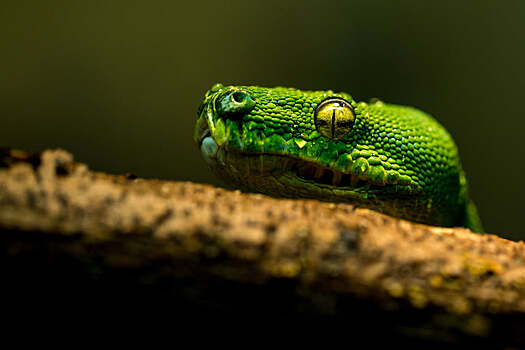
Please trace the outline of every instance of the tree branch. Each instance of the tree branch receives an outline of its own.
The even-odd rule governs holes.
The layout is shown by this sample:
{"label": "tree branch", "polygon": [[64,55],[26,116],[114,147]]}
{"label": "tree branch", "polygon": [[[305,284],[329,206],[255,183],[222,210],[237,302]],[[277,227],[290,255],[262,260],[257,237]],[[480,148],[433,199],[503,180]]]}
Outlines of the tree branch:
{"label": "tree branch", "polygon": [[[30,296],[32,308],[53,299],[58,304],[88,296],[99,304],[124,306],[124,301],[156,300],[169,310],[196,315],[235,314],[249,319],[278,314],[289,320],[327,321],[353,326],[356,334],[380,332],[396,339],[457,343],[488,342],[506,345],[524,345],[525,341],[520,335],[525,331],[525,245],[491,235],[478,235],[462,228],[441,228],[412,223],[348,205],[305,200],[276,199],[256,194],[245,194],[196,183],[150,180],[91,172],[85,165],[74,162],[70,154],[61,150],[46,151],[37,156],[11,150],[0,150],[0,226],[4,256],[7,268],[6,289],[15,300]],[[38,288],[40,297],[35,297],[34,288]]]}

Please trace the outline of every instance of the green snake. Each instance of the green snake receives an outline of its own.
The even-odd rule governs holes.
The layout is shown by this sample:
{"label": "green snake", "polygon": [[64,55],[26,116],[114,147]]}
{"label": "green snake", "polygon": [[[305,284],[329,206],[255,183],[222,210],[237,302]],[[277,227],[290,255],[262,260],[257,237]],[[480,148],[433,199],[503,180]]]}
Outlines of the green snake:
{"label": "green snake", "polygon": [[216,83],[206,94],[198,109],[198,117],[193,136],[204,158],[219,178],[245,191],[262,193],[277,197],[306,198],[337,202],[348,202],[394,216],[417,222],[439,226],[465,226],[476,232],[484,232],[475,206],[469,197],[467,183],[456,146],[450,134],[431,116],[415,108],[385,103],[377,99],[368,103],[355,101],[348,93],[328,91],[307,91],[282,87],[268,88],[256,86],[225,86]]}

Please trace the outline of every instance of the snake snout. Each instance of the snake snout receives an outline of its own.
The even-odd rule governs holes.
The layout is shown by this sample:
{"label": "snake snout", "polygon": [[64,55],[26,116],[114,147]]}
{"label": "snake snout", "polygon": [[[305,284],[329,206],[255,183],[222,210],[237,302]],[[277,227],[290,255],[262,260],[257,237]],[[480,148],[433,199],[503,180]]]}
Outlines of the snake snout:
{"label": "snake snout", "polygon": [[220,116],[233,119],[238,118],[244,114],[248,113],[254,108],[256,103],[255,98],[245,91],[239,90],[232,90],[227,93],[221,97],[216,101],[216,109]]}

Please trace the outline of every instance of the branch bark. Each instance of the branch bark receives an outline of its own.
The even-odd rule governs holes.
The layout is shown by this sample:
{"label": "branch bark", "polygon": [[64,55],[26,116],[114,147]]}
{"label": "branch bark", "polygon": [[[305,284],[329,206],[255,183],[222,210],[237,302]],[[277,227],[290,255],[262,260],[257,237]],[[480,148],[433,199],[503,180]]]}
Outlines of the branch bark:
{"label": "branch bark", "polygon": [[348,205],[305,200],[276,199],[257,194],[246,194],[194,183],[140,179],[130,175],[110,175],[90,171],[85,165],[74,162],[71,154],[61,150],[50,150],[34,155],[12,150],[0,150],[0,226],[6,271],[5,288],[13,300],[29,300],[32,308],[52,301],[63,306],[66,300],[77,306],[82,298],[95,301],[89,305],[142,305],[145,310],[153,303],[186,315],[222,315],[226,313],[247,319],[276,315],[289,320],[344,324],[356,334],[385,334],[398,340],[444,342],[458,344],[478,342],[509,346],[525,344],[521,335],[525,330],[525,245],[491,235],[477,235],[464,228],[441,228],[412,223]]}

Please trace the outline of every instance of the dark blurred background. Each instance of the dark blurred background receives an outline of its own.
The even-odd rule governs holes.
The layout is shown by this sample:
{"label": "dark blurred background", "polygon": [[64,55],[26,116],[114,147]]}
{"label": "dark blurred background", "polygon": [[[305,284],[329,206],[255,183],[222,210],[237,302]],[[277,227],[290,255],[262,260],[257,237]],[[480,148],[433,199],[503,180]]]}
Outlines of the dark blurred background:
{"label": "dark blurred background", "polygon": [[521,206],[525,191],[522,179],[525,125],[523,94],[525,90],[525,1],[343,1],[193,1],[3,1],[0,6],[0,145],[35,151],[56,147],[67,149],[93,169],[114,173],[130,172],[142,177],[218,183],[201,159],[192,137],[197,107],[205,91],[215,82],[230,84],[283,85],[306,89],[329,89],[347,91],[360,101],[378,97],[387,102],[416,106],[434,115],[452,134],[457,142],[469,178],[472,196],[478,205],[487,230],[512,239],[525,239]]}

